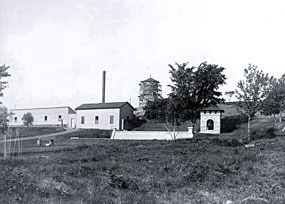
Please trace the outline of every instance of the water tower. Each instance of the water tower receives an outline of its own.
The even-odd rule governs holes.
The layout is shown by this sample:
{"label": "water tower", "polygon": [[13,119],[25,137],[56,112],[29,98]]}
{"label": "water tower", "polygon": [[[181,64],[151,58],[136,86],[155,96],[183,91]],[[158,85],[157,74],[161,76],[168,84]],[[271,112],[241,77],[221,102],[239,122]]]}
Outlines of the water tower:
{"label": "water tower", "polygon": [[150,78],[147,79],[140,82],[139,86],[140,86],[139,104],[140,109],[141,108],[145,107],[148,101],[154,101],[160,98],[161,98],[161,87],[160,82],[150,77]]}

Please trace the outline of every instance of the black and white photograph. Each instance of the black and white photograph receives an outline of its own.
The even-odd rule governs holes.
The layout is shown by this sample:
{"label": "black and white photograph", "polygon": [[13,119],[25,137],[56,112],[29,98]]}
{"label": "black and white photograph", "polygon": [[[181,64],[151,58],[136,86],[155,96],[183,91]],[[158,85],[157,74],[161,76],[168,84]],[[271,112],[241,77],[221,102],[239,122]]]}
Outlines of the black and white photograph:
{"label": "black and white photograph", "polygon": [[285,70],[284,66],[285,52],[285,1],[281,0],[136,0],[0,0],[0,204],[280,204],[285,203]]}

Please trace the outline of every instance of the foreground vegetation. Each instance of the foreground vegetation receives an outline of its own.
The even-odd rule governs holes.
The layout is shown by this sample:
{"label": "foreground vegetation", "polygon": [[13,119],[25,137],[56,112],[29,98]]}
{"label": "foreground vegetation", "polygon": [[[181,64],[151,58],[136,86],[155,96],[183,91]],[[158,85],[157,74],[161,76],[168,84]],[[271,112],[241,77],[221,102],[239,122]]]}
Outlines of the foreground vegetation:
{"label": "foreground vegetation", "polygon": [[285,161],[285,139],[283,135],[270,139],[260,139],[254,141],[255,147],[247,148],[243,144],[235,142],[232,135],[216,137],[201,135],[192,140],[170,141],[117,141],[106,139],[91,139],[71,140],[64,137],[55,139],[55,146],[49,147],[36,147],[36,141],[23,141],[23,154],[9,159],[1,159],[0,186],[0,203],[285,203],[285,173],[284,169]]}
{"label": "foreground vegetation", "polygon": [[11,127],[10,129],[12,133],[12,137],[14,138],[16,134],[16,129],[18,129],[19,138],[20,137],[26,137],[37,136],[49,134],[56,133],[64,131],[64,129],[57,127]]}

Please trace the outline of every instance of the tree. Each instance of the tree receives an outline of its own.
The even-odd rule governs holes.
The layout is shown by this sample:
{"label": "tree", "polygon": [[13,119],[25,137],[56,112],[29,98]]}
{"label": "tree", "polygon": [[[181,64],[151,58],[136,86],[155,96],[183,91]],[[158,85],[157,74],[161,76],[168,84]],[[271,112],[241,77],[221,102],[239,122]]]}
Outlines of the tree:
{"label": "tree", "polygon": [[7,129],[8,124],[9,120],[8,118],[13,115],[11,114],[13,113],[9,113],[7,107],[3,106],[1,106],[0,109],[0,120],[1,128],[3,132],[3,135]]}
{"label": "tree", "polygon": [[261,70],[258,70],[258,66],[249,64],[248,68],[244,68],[244,74],[245,80],[240,80],[238,83],[236,91],[237,97],[241,102],[240,105],[248,116],[248,138],[250,141],[250,121],[252,117],[254,117],[257,112],[261,110],[264,104],[264,99],[265,99],[269,89],[270,84],[270,80],[273,80],[271,76],[271,78]]}
{"label": "tree", "polygon": [[171,136],[173,140],[176,140],[178,133],[176,132],[176,128],[177,124],[179,127],[180,123],[178,120],[176,120],[178,113],[175,112],[171,104],[171,102],[169,98],[161,98],[163,99],[158,99],[154,101],[148,101],[145,107],[144,106],[145,112],[145,116],[149,119],[154,119],[162,123],[163,123],[164,127],[167,129]]}
{"label": "tree", "polygon": [[222,101],[222,93],[218,91],[219,86],[225,84],[226,77],[222,72],[226,69],[214,64],[207,64],[207,62],[203,62],[197,67],[188,67],[188,63],[175,63],[176,67],[169,65],[172,85],[168,85],[171,87],[171,93],[169,94],[167,99],[162,100],[149,104],[146,109],[146,114],[152,114],[152,118],[156,117],[161,121],[167,122],[173,125],[173,129],[177,128],[175,127],[188,120],[192,122],[193,129],[199,116],[200,110],[203,108],[213,104],[214,105]]}
{"label": "tree", "polygon": [[245,80],[240,80],[238,83],[237,88],[239,89],[236,89],[237,98],[242,101],[241,105],[245,111],[250,117],[254,117],[256,112],[260,111],[262,108],[263,104],[263,100],[265,99],[270,83],[269,84],[270,77],[261,70],[258,70],[258,66],[249,64],[248,68],[244,69],[244,74]]}
{"label": "tree", "polygon": [[23,120],[23,124],[28,127],[33,124],[34,119],[32,114],[30,112],[26,112],[28,113],[24,114],[22,120]]}
{"label": "tree", "polygon": [[[2,78],[9,77],[10,75],[7,71],[10,67],[5,65],[1,65],[3,66],[0,66],[0,97],[4,97],[3,96],[2,90],[6,88],[7,87],[7,83],[9,82],[5,81],[2,81]],[[1,101],[0,104],[2,104]]]}
{"label": "tree", "polygon": [[176,69],[171,65],[169,65],[171,69],[170,72],[173,85],[170,86],[172,91],[169,95],[170,100],[173,105],[175,112],[179,113],[178,117],[183,123],[187,120],[191,121],[194,129],[196,121],[199,117],[200,110],[205,107],[219,103],[223,101],[221,92],[217,91],[219,87],[225,83],[226,78],[224,74],[222,74],[225,68],[219,66],[214,64],[207,64],[207,62],[203,62],[197,67],[187,67],[187,63],[180,64],[176,63],[177,69]]}
{"label": "tree", "polygon": [[283,74],[280,79],[272,78],[270,81],[270,85],[267,92],[266,97],[263,104],[263,108],[262,110],[264,115],[274,115],[279,114],[279,120],[281,123],[281,114],[285,109],[285,74]]}

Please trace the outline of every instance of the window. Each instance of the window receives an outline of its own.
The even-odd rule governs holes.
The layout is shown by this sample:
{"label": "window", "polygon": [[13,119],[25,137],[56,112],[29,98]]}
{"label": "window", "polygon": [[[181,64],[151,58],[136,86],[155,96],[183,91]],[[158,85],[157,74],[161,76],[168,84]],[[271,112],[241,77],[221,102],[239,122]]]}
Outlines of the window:
{"label": "window", "polygon": [[46,116],[44,116],[44,121],[47,121],[48,119],[48,117]]}
{"label": "window", "polygon": [[62,118],[62,116],[60,114],[58,117],[58,120],[61,120]]}
{"label": "window", "polygon": [[85,122],[85,117],[83,116],[81,116],[81,124],[84,124]]}
{"label": "window", "polygon": [[210,130],[214,130],[214,121],[212,119],[208,119],[210,120],[207,120],[207,129]]}
{"label": "window", "polygon": [[95,124],[99,124],[99,116],[95,116]]}
{"label": "window", "polygon": [[15,123],[17,123],[17,117],[15,117],[14,120]]}
{"label": "window", "polygon": [[110,115],[110,124],[114,124],[114,116],[112,115]]}

